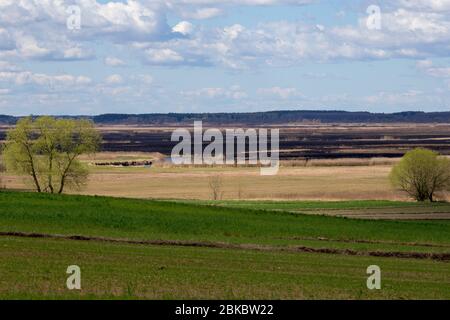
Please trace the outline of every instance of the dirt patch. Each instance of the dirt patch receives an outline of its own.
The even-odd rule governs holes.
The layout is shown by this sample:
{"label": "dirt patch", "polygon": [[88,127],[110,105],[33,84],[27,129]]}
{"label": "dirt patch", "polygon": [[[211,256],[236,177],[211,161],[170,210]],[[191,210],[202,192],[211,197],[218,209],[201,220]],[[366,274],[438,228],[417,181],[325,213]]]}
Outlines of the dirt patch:
{"label": "dirt patch", "polygon": [[380,244],[399,245],[412,246],[427,247],[446,248],[450,248],[450,245],[442,244],[421,243],[413,242],[403,242],[385,241],[371,240],[349,239],[332,239],[324,237],[281,237],[276,239],[285,240],[298,240],[315,241],[336,242],[351,243],[374,244]]}
{"label": "dirt patch", "polygon": [[367,215],[339,215],[339,216],[356,219],[361,219],[384,220],[450,220],[450,213],[432,213],[430,214],[427,213],[423,214],[389,214]]}
{"label": "dirt patch", "polygon": [[290,211],[296,213],[319,215],[323,215],[343,217],[355,219],[387,220],[450,220],[450,208],[447,206],[440,208],[429,208],[425,207],[411,208],[391,208],[361,209],[342,210],[340,209],[317,209],[311,210],[306,209]]}
{"label": "dirt patch", "polygon": [[392,258],[423,259],[428,259],[440,261],[450,261],[450,253],[432,253],[410,252],[367,251],[360,251],[348,249],[318,248],[314,248],[302,246],[279,247],[250,244],[233,244],[217,242],[201,242],[189,241],[167,240],[135,240],[115,238],[96,237],[77,235],[69,235],[47,234],[35,233],[13,232],[0,232],[0,236],[31,238],[60,239],[66,240],[91,241],[128,244],[147,245],[172,246],[195,247],[230,249],[242,249],[247,250],[270,251],[313,253],[349,255],[354,256],[368,256]]}

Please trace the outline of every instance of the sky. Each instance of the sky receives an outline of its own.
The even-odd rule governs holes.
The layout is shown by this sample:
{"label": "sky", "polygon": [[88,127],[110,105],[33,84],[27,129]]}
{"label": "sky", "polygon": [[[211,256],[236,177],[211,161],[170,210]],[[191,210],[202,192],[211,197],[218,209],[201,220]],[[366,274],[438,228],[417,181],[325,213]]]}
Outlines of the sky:
{"label": "sky", "polygon": [[130,0],[126,1],[86,0],[0,0],[0,114],[19,115],[40,114],[63,115],[88,115],[108,113],[225,112],[249,112],[275,110],[335,110],[380,112],[419,111],[450,111],[450,0],[328,0]]}

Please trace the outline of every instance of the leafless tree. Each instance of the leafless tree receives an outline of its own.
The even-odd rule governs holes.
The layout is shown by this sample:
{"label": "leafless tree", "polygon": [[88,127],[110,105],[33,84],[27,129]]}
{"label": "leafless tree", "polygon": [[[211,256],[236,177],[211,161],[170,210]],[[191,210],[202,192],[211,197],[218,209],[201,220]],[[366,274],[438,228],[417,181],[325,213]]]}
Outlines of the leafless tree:
{"label": "leafless tree", "polygon": [[222,198],[223,194],[222,187],[223,189],[223,182],[221,176],[217,175],[216,176],[212,176],[209,180],[209,187],[211,192],[211,196],[213,200],[219,200]]}
{"label": "leafless tree", "polygon": [[239,183],[238,186],[238,190],[237,195],[238,193],[238,199],[241,200],[243,196],[243,192],[241,183]]}

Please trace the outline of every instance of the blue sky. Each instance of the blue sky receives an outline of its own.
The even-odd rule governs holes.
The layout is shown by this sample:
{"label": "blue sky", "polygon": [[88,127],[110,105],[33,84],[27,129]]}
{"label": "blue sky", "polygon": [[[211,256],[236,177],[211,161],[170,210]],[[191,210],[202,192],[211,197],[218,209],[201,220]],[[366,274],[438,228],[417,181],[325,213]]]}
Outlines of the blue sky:
{"label": "blue sky", "polygon": [[[181,112],[231,112],[288,109],[369,111],[378,112],[395,112],[409,110],[436,111],[450,111],[450,0],[399,0],[381,1],[351,0],[347,1],[301,0],[158,0],[124,1],[78,0],[67,1],[0,0],[0,114],[26,115],[31,114],[79,114]],[[370,15],[366,9],[375,4],[381,14]]]}

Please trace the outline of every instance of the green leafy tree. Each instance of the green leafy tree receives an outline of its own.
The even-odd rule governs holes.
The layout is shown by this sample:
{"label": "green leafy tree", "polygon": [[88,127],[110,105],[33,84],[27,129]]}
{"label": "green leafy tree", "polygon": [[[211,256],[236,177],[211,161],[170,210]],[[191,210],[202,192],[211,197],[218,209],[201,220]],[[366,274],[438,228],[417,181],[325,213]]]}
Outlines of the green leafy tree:
{"label": "green leafy tree", "polygon": [[101,136],[95,129],[91,121],[84,120],[56,119],[47,115],[34,120],[30,117],[19,120],[15,128],[8,131],[3,155],[7,170],[20,174],[30,176],[37,192],[61,193],[67,188],[79,188],[87,182],[88,170],[78,159],[80,155],[94,153],[98,150],[101,142]]}
{"label": "green leafy tree", "polygon": [[437,153],[423,148],[418,148],[406,153],[399,163],[393,168],[390,175],[390,179],[393,186],[402,190],[419,202],[428,200],[432,202],[435,200],[436,193],[449,190],[450,186],[450,160],[441,156]]}

